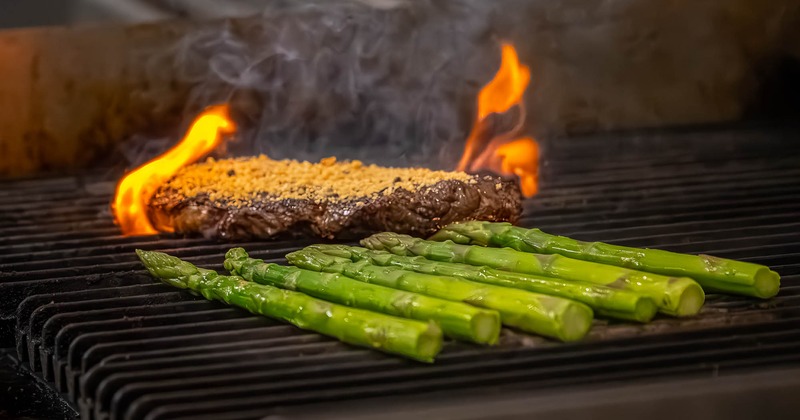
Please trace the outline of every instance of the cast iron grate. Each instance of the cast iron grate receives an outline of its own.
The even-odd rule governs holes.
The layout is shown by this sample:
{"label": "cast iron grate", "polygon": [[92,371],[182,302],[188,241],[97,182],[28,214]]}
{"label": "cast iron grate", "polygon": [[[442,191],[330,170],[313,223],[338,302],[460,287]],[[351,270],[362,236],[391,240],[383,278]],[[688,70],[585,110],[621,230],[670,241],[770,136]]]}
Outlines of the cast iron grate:
{"label": "cast iron grate", "polygon": [[[221,270],[222,255],[232,244],[166,235],[130,238],[119,236],[106,207],[114,184],[91,176],[32,179],[0,183],[0,338],[2,347],[16,347],[17,357],[70,400],[85,419],[248,418],[278,413],[283,406],[387,396],[399,402],[418,393],[451,394],[478,389],[486,396],[509,389],[540,389],[577,384],[602,383],[657,376],[722,374],[746,369],[800,364],[800,149],[794,129],[752,128],[694,130],[570,139],[549,143],[541,195],[527,201],[522,224],[585,239],[731,257],[769,265],[783,276],[781,295],[768,301],[710,294],[701,316],[684,320],[662,318],[647,326],[598,321],[587,341],[566,346],[506,329],[500,345],[489,349],[449,341],[435,365],[423,365],[361,349],[196,297],[154,282],[140,267],[133,252],[135,248],[164,250],[203,266]],[[281,262],[284,254],[313,241],[282,241],[238,243],[268,261]]]}

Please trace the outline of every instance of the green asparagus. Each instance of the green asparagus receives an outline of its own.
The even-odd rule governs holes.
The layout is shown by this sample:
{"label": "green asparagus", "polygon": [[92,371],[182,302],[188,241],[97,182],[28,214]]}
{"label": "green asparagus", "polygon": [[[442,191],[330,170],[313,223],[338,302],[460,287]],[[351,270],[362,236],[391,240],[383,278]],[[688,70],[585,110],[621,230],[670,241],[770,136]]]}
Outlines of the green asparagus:
{"label": "green asparagus", "polygon": [[341,245],[314,245],[309,248],[331,255],[356,261],[366,260],[372,264],[382,266],[396,266],[404,269],[421,273],[465,278],[477,282],[521,289],[539,293],[571,299],[587,304],[599,315],[612,318],[642,322],[649,322],[658,310],[654,301],[650,298],[637,293],[593,284],[546,277],[541,277],[455,263],[433,261],[420,257],[399,256],[383,251],[375,251],[364,248]]}
{"label": "green asparagus", "polygon": [[431,320],[436,321],[441,327],[445,335],[458,339],[483,344],[494,344],[498,341],[500,330],[500,316],[496,311],[477,308],[467,304],[440,299],[361,282],[338,274],[314,272],[298,268],[266,263],[262,260],[250,258],[243,248],[233,248],[226,253],[225,267],[233,274],[238,275],[250,281],[305,293],[324,300],[396,316],[426,321]]}
{"label": "green asparagus", "polygon": [[398,255],[416,255],[437,261],[463,263],[519,273],[548,276],[577,281],[582,281],[636,292],[654,299],[661,312],[675,316],[685,316],[697,314],[704,301],[703,289],[692,279],[684,277],[670,277],[642,272],[608,265],[572,259],[556,254],[547,255],[522,252],[506,248],[493,248],[455,244],[450,240],[443,242],[427,241],[409,236],[386,232],[374,235],[361,241],[362,245],[375,250],[386,250]]}
{"label": "green asparagus", "polygon": [[404,270],[398,267],[384,267],[372,265],[367,261],[353,262],[345,258],[339,258],[311,249],[305,249],[286,255],[289,262],[302,268],[318,271],[341,274],[365,282],[451,300],[459,301],[485,308],[497,310],[500,314],[502,323],[523,330],[566,341],[573,341],[582,338],[589,330],[593,317],[592,310],[584,304],[566,299],[538,294],[520,290],[477,283],[458,278],[423,274]]}
{"label": "green asparagus", "polygon": [[249,282],[238,276],[222,276],[213,271],[196,267],[189,263],[163,253],[135,250],[139,257],[151,274],[169,285],[198,293],[210,300],[216,300],[240,307],[254,313],[289,322],[303,329],[311,330],[334,337],[348,343],[372,348],[426,362],[432,362],[442,348],[442,331],[436,324],[400,318],[334,304],[308,296],[304,294]]}
{"label": "green asparagus", "polygon": [[762,298],[770,298],[778,293],[780,285],[780,276],[766,266],[705,255],[691,255],[653,249],[644,249],[615,245],[599,242],[583,242],[566,237],[547,234],[538,229],[527,229],[513,226],[508,223],[468,222],[452,224],[446,227],[431,239],[436,240],[450,239],[457,243],[508,247],[521,251],[564,255],[571,258],[607,264],[671,276],[689,277],[695,280],[708,291],[737,294]]}

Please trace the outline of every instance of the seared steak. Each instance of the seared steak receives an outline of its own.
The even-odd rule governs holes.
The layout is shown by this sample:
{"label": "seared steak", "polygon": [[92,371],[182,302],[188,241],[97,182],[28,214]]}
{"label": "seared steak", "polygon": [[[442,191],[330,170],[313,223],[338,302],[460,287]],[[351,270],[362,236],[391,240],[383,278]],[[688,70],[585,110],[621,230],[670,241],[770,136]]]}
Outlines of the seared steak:
{"label": "seared steak", "polygon": [[521,213],[521,193],[516,183],[496,177],[413,168],[383,168],[358,162],[337,162],[332,158],[323,159],[320,163],[272,160],[264,156],[243,159],[211,160],[185,168],[155,192],[148,206],[149,217],[158,230],[188,234],[199,233],[207,237],[235,239],[314,235],[325,238],[354,239],[377,232],[390,231],[421,236],[431,234],[451,222],[469,220],[516,221]]}

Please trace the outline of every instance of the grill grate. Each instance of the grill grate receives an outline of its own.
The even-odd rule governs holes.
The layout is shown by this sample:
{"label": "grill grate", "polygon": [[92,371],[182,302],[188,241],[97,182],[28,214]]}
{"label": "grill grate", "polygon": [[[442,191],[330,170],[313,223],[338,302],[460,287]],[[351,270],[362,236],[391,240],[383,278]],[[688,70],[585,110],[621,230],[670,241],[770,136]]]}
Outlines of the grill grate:
{"label": "grill grate", "polygon": [[[478,390],[485,399],[509,390],[538,390],[575,385],[681,375],[707,376],[800,363],[800,223],[800,147],[795,130],[759,127],[632,134],[564,140],[547,145],[542,194],[526,202],[522,224],[574,237],[693,253],[707,253],[770,265],[783,276],[781,295],[764,302],[739,297],[710,295],[700,317],[682,320],[661,318],[646,326],[598,320],[587,341],[565,345],[504,329],[500,345],[489,349],[449,341],[435,364],[428,366],[345,345],[334,340],[198,298],[154,282],[141,267],[132,251],[136,248],[163,250],[205,267],[221,270],[222,255],[232,244],[166,235],[131,238],[120,237],[106,208],[114,185],[90,176],[6,181],[0,192],[0,345],[15,348],[17,358],[72,401],[84,418],[112,419],[211,418],[249,418],[278,413],[287,406],[385,396],[398,403],[418,394],[451,396]],[[285,240],[241,244],[256,257],[280,263],[284,254],[313,242]]]}

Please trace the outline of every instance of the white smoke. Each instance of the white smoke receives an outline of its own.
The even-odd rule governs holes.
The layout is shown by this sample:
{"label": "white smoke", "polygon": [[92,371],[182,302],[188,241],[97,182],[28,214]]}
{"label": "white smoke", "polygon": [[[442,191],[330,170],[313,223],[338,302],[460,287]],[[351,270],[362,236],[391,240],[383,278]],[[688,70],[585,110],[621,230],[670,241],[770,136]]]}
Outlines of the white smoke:
{"label": "white smoke", "polygon": [[317,159],[330,155],[387,164],[422,165],[452,168],[459,156],[472,119],[476,91],[490,78],[499,63],[497,44],[490,34],[486,2],[468,1],[341,1],[295,2],[273,1],[260,16],[211,25],[182,39],[171,52],[178,79],[193,86],[186,109],[187,119],[209,104],[227,101],[244,119],[241,142],[230,149],[235,154],[265,153],[276,158]]}

